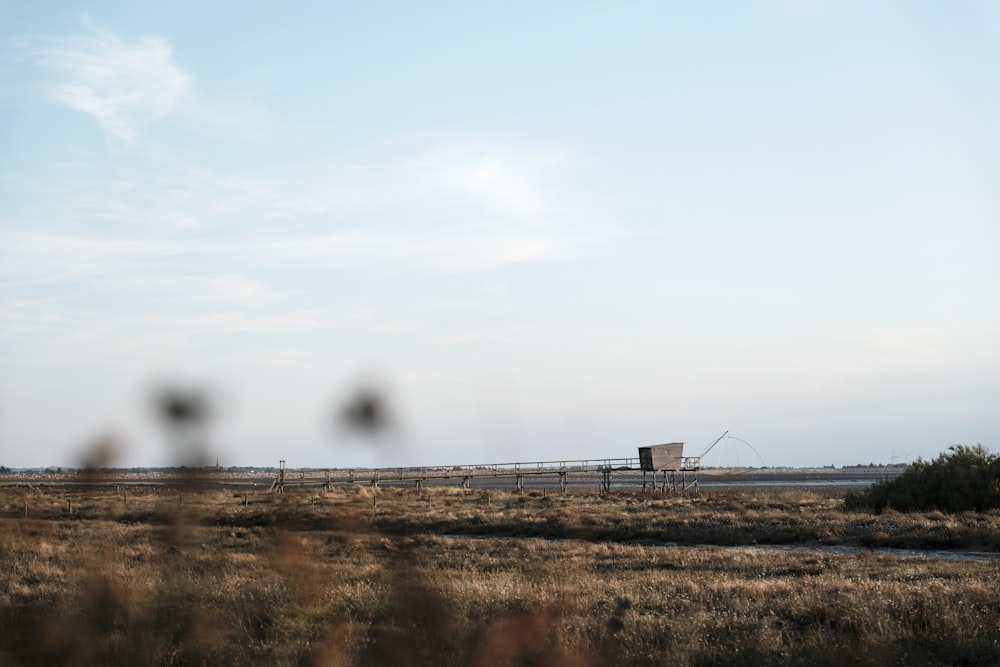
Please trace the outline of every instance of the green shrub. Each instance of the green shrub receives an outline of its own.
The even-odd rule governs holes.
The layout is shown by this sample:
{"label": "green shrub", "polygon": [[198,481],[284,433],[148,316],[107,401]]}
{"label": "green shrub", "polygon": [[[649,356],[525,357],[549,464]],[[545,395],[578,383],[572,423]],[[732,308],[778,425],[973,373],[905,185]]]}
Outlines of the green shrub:
{"label": "green shrub", "polygon": [[848,509],[859,509],[879,512],[886,509],[906,511],[915,510],[938,510],[947,512],[982,511],[1000,507],[1000,456],[991,453],[983,446],[954,445],[930,462],[919,460],[907,468],[903,474],[894,480],[879,482],[862,492],[848,494],[844,502]]}

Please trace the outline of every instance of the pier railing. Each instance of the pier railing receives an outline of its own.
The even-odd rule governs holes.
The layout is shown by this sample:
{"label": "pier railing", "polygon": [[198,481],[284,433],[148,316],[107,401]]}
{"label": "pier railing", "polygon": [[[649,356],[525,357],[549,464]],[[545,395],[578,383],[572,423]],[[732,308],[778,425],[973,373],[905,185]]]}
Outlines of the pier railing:
{"label": "pier railing", "polygon": [[[467,489],[475,478],[515,477],[518,490],[523,488],[524,476],[543,476],[558,477],[560,487],[565,491],[568,475],[602,474],[602,489],[609,491],[613,472],[642,471],[639,457],[625,458],[614,458],[454,465],[448,466],[421,466],[382,468],[337,468],[291,472],[279,472],[271,488],[280,491],[287,485],[323,485],[327,487],[338,485],[364,484],[376,487],[383,483],[412,483],[419,488],[426,481],[457,479]],[[696,472],[700,465],[699,457],[684,457],[677,471]]]}

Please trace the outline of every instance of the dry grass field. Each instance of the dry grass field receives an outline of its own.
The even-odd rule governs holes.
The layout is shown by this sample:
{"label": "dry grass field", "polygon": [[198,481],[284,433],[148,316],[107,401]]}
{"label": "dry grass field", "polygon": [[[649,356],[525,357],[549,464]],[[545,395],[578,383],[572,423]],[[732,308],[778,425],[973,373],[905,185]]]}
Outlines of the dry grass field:
{"label": "dry grass field", "polygon": [[[0,664],[113,665],[689,665],[998,664],[1000,653],[1000,561],[987,557],[960,559],[824,551],[831,545],[1000,552],[1000,513],[885,513],[878,515],[844,512],[842,499],[810,492],[733,493],[700,495],[504,493],[454,489],[297,491],[278,495],[211,490],[120,491],[99,489],[9,487],[0,489]],[[797,545],[804,550],[781,550],[772,545]]]}

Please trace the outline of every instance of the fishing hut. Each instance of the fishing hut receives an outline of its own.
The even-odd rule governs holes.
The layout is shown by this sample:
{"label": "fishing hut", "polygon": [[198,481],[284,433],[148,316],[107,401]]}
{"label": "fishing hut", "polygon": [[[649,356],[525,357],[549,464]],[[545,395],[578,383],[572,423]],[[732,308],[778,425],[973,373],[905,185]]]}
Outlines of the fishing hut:
{"label": "fishing hut", "polygon": [[684,442],[678,442],[642,447],[638,447],[640,467],[643,472],[643,489],[647,487],[646,474],[652,472],[652,488],[657,489],[656,474],[662,472],[662,481],[659,488],[663,491],[680,492],[691,490],[698,492],[698,472],[702,458],[717,444],[728,435],[728,430],[710,444],[697,456],[684,456]]}

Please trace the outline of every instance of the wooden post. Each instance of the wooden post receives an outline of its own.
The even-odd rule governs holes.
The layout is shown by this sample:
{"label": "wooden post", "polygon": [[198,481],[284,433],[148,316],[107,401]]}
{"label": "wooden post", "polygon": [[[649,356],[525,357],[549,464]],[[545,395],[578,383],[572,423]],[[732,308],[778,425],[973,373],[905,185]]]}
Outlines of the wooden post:
{"label": "wooden post", "polygon": [[27,519],[28,517],[28,503],[27,498],[25,498],[24,503],[24,518]]}
{"label": "wooden post", "polygon": [[244,494],[244,506],[245,508],[248,507],[248,498],[247,494]]}

